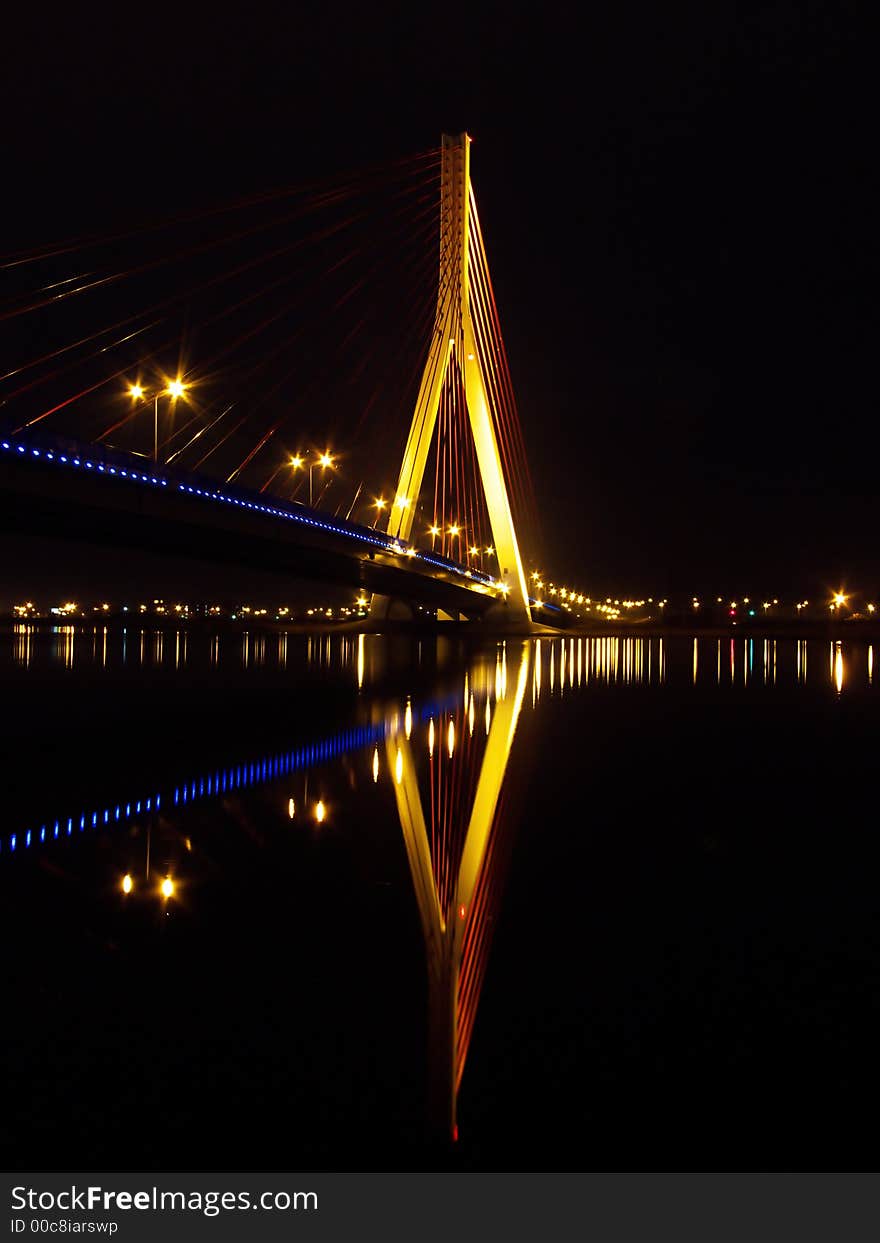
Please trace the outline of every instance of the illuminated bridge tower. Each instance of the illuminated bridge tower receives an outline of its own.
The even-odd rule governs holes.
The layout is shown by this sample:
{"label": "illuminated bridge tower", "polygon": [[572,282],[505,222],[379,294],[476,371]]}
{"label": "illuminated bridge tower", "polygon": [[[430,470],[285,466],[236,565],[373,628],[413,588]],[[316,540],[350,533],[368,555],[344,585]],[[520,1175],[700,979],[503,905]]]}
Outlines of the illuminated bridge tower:
{"label": "illuminated bridge tower", "polygon": [[[442,137],[439,290],[431,345],[420,386],[394,500],[386,529],[391,536],[408,542],[436,424],[441,394],[450,368],[457,368],[463,378],[468,416],[502,583],[506,586],[505,616],[516,625],[531,625],[526,583],[491,412],[488,386],[472,316],[469,277],[469,222],[473,199],[469,168],[470,137],[464,134]],[[375,596],[373,613],[381,615],[387,602]]]}

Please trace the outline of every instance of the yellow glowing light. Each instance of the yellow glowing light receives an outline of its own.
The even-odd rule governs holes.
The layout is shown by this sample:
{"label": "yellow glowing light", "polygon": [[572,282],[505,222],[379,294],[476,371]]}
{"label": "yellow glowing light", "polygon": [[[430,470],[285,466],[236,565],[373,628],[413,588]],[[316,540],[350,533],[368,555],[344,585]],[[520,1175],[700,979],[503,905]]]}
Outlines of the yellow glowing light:
{"label": "yellow glowing light", "polygon": [[431,526],[429,529],[429,533],[434,537],[438,536],[440,533],[440,528],[437,526]]}
{"label": "yellow glowing light", "polygon": [[841,592],[834,593],[833,602],[835,606],[839,607],[845,604],[848,597]]}
{"label": "yellow glowing light", "polygon": [[494,547],[490,545],[486,547],[485,551],[487,555],[494,555]]}
{"label": "yellow glowing light", "polygon": [[409,498],[401,495],[398,495],[395,500],[395,505],[403,510],[409,507],[410,502]]}
{"label": "yellow glowing light", "polygon": [[449,535],[456,537],[460,534],[460,526],[453,524],[449,529]]}
{"label": "yellow glowing light", "polygon": [[432,758],[435,744],[435,730],[433,718],[429,720],[428,740],[429,758]]}
{"label": "yellow glowing light", "polygon": [[127,874],[123,877],[121,885],[123,893],[130,894],[133,888],[133,880],[131,874]]}
{"label": "yellow glowing light", "polygon": [[166,900],[172,897],[174,893],[174,884],[172,878],[166,875],[161,884],[160,889],[162,895]]}
{"label": "yellow glowing light", "polygon": [[380,498],[375,499],[374,506],[376,509],[380,511],[385,509],[387,503],[384,498]]}
{"label": "yellow glowing light", "polygon": [[365,608],[368,602],[365,596],[362,595],[358,597],[356,603],[359,608]]}
{"label": "yellow glowing light", "polygon": [[316,804],[315,809],[315,817],[318,823],[323,823],[326,816],[326,809],[323,800],[319,800]]}
{"label": "yellow glowing light", "polygon": [[333,465],[333,458],[331,454],[325,451],[319,458],[319,463],[323,470]]}
{"label": "yellow glowing light", "polygon": [[140,400],[144,394],[144,388],[139,384],[132,384],[129,389],[129,394],[133,400]]}
{"label": "yellow glowing light", "polygon": [[301,469],[303,466],[303,457],[297,454],[291,457],[290,464],[294,469]]}
{"label": "yellow glowing light", "polygon": [[169,382],[167,391],[169,395],[176,399],[183,397],[184,394],[188,386],[183,383],[180,379],[176,379],[176,380]]}
{"label": "yellow glowing light", "polygon": [[447,742],[448,754],[450,758],[453,756],[455,745],[455,729],[453,720],[450,718],[447,734]]}
{"label": "yellow glowing light", "polygon": [[295,800],[290,796],[288,803],[288,815],[290,819],[293,819],[295,815]]}
{"label": "yellow glowing light", "polygon": [[472,556],[476,556],[479,555],[479,548],[475,546],[471,546],[468,553]]}
{"label": "yellow glowing light", "polygon": [[372,762],[372,775],[374,783],[378,783],[379,769],[379,760],[378,747],[375,747],[374,750]]}

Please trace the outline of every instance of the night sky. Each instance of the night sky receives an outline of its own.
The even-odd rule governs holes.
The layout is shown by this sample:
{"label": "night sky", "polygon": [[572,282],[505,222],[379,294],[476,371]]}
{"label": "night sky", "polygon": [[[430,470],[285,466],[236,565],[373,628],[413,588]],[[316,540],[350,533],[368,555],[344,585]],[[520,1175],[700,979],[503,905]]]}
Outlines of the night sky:
{"label": "night sky", "polygon": [[254,4],[230,14],[208,6],[43,9],[14,18],[2,51],[6,251],[158,213],[256,192],[426,150],[446,131],[473,134],[472,170],[543,526],[545,567],[593,590],[802,592],[842,584],[874,591],[880,583],[875,523],[878,446],[875,367],[876,212],[869,42],[853,4],[576,5]]}

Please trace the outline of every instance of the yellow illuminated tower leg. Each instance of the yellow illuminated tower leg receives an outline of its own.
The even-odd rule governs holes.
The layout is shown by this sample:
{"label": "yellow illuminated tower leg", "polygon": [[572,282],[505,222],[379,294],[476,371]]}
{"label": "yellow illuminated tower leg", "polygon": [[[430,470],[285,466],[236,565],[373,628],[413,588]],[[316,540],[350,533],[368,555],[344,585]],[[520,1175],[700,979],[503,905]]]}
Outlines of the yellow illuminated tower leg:
{"label": "yellow illuminated tower leg", "polygon": [[[438,302],[430,349],[420,387],[393,504],[388,518],[387,533],[408,542],[435,427],[442,388],[450,365],[456,363],[464,376],[467,407],[502,582],[507,586],[505,613],[513,623],[529,625],[531,621],[526,584],[483,374],[469,302],[468,251],[470,198],[469,135],[442,137],[440,258]],[[387,601],[375,596],[372,609],[374,616],[387,611]]]}
{"label": "yellow illuminated tower leg", "polygon": [[458,871],[453,911],[444,913],[440,903],[411,745],[402,734],[385,738],[388,770],[393,776],[396,800],[425,942],[428,980],[429,1096],[429,1123],[436,1133],[451,1139],[456,1133],[457,1082],[460,1077],[458,1038],[458,992],[466,923],[493,825],[528,680],[529,646],[523,643],[515,692],[509,695],[505,684],[499,687]]}

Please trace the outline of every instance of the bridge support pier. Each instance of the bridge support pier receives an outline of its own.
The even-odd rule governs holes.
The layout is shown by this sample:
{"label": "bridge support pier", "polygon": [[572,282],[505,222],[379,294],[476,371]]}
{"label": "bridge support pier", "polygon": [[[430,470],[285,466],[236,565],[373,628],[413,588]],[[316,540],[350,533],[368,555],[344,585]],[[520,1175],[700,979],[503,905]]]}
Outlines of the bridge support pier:
{"label": "bridge support pier", "polygon": [[372,597],[369,613],[371,621],[415,621],[415,612],[412,605],[408,602],[395,597],[389,597],[375,593]]}

